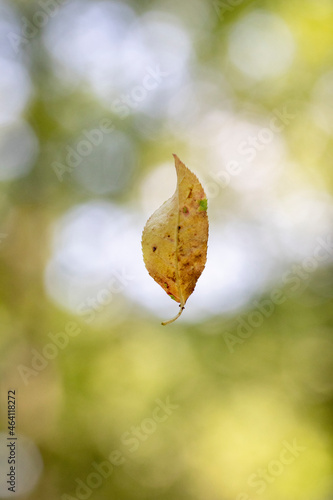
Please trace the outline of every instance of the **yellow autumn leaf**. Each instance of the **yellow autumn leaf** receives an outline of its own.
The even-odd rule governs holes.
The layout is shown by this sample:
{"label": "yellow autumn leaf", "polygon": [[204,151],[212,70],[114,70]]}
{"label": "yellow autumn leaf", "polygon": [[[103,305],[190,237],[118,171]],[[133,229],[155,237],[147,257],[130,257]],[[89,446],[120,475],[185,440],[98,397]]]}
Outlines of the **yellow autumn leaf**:
{"label": "yellow autumn leaf", "polygon": [[197,281],[202,273],[205,266],[207,255],[208,230],[207,199],[203,188],[196,176],[181,162],[177,156],[173,154],[177,175],[177,187],[173,196],[167,201],[149,218],[144,229],[142,237],[142,248],[144,261],[147,269],[152,278],[163,288],[170,297],[180,304],[180,310],[177,316],[171,320],[163,323],[163,326],[174,321],[181,315],[187,300],[194,290]]}

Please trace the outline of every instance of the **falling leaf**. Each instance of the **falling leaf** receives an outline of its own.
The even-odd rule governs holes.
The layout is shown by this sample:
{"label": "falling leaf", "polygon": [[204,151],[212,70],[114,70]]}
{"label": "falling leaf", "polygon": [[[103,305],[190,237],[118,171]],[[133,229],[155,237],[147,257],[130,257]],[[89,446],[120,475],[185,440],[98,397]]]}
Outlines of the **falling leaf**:
{"label": "falling leaf", "polygon": [[177,187],[174,195],[159,208],[150,218],[147,222],[142,235],[142,247],[145,264],[150,275],[167,293],[171,298],[180,304],[180,310],[177,316],[171,320],[163,323],[165,325],[175,321],[181,314],[184,309],[187,300],[194,290],[197,281],[202,273],[205,266],[207,255],[208,230],[207,199],[203,188],[196,176],[181,162],[177,156],[173,155],[175,159],[175,164],[177,175]]}

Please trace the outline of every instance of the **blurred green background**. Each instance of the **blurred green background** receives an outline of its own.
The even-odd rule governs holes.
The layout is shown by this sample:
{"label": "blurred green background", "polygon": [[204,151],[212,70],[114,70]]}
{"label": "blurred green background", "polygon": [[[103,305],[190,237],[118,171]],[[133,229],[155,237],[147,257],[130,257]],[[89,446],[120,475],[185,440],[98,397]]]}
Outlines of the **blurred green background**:
{"label": "blurred green background", "polygon": [[[0,496],[33,499],[287,500],[331,500],[333,496],[333,341],[332,337],[333,257],[333,172],[333,4],[332,0],[119,1],[0,1],[0,251],[1,293]],[[209,198],[210,237],[207,266],[182,316],[175,324],[163,328],[160,322],[173,316],[179,308],[145,272],[139,239],[146,220],[174,191],[176,180],[172,152],[199,176]],[[16,389],[17,473],[17,493],[7,491],[7,390]]]}

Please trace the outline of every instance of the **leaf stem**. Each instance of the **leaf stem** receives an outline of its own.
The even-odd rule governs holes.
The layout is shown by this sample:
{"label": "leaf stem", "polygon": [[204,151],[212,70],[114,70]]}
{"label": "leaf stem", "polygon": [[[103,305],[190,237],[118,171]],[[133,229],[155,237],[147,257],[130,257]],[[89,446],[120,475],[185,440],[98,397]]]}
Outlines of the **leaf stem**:
{"label": "leaf stem", "polygon": [[172,323],[178,319],[181,315],[182,313],[185,308],[184,306],[180,306],[180,310],[178,314],[172,319],[161,323],[164,327],[165,326]]}

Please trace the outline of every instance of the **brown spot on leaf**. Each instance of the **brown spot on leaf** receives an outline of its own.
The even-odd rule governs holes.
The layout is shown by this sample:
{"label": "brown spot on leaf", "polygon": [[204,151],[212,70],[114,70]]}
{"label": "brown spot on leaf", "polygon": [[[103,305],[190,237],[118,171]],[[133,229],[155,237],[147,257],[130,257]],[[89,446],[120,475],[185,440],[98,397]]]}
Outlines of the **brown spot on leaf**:
{"label": "brown spot on leaf", "polygon": [[[208,222],[207,211],[200,211],[198,203],[206,198],[203,188],[195,175],[174,155],[177,174],[177,188],[173,196],[168,203],[163,204],[148,220],[143,232],[142,241],[144,260],[149,273],[164,290],[180,304],[181,312],[194,289],[195,283],[205,266],[207,249],[208,229]],[[153,258],[152,253],[159,249],[159,258]],[[160,239],[158,248],[156,242],[156,233]]]}

